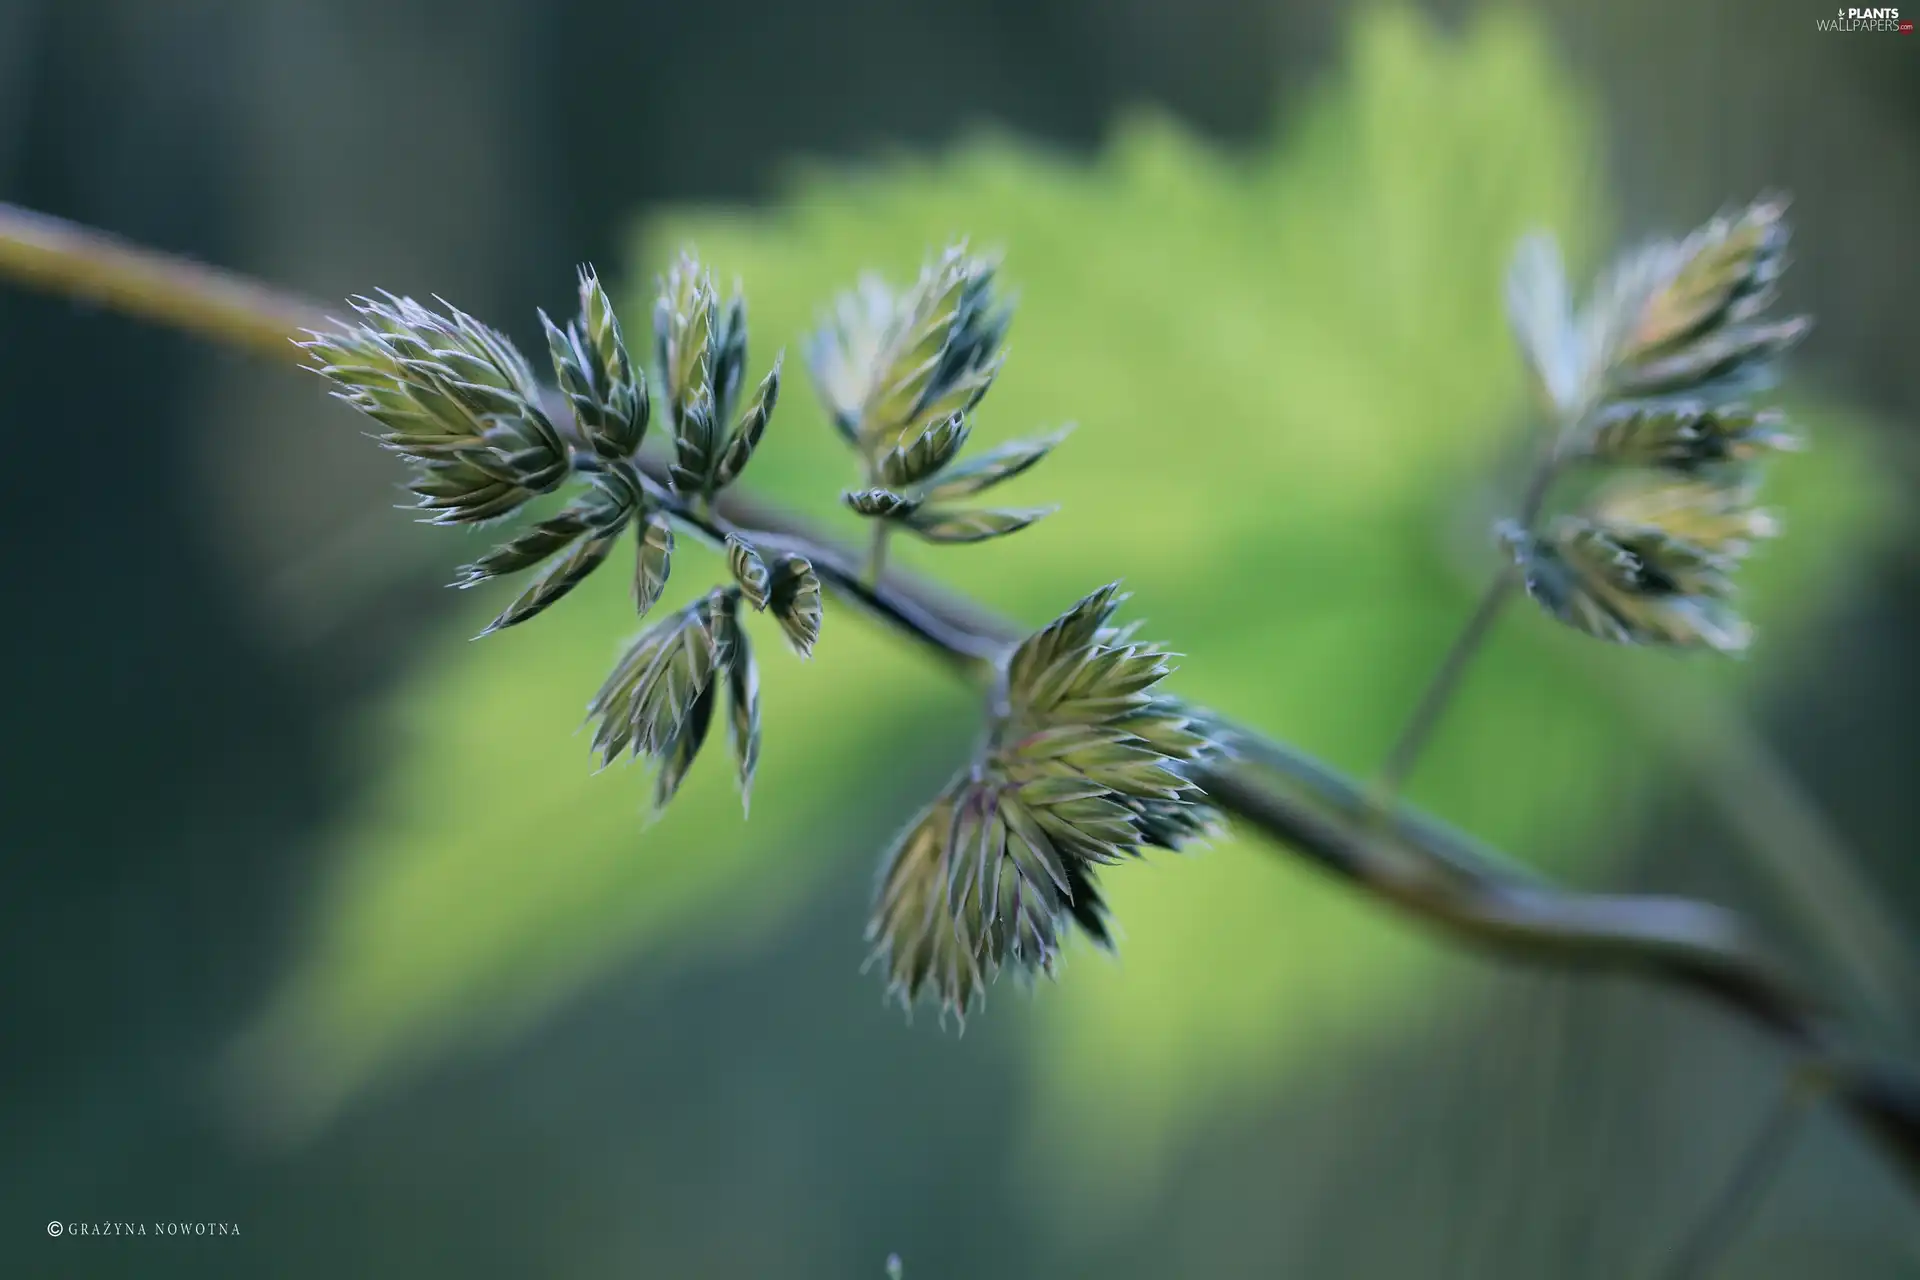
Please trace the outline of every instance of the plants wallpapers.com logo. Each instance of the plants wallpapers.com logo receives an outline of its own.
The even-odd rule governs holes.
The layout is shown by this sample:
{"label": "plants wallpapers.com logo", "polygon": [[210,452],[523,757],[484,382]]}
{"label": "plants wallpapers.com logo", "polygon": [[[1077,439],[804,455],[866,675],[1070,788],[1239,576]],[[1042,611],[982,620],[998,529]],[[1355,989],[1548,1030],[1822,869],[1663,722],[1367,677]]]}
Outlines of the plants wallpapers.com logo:
{"label": "plants wallpapers.com logo", "polygon": [[1914,30],[1913,20],[1902,17],[1900,9],[1888,7],[1870,8],[1837,8],[1834,17],[1815,20],[1818,31],[1847,33],[1866,32],[1912,34]]}

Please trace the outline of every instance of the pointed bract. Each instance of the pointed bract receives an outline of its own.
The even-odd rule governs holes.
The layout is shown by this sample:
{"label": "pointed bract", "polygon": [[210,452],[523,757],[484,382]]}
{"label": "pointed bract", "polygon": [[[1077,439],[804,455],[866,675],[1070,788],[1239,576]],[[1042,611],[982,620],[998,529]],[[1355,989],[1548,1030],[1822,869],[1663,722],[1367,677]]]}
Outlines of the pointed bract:
{"label": "pointed bract", "polygon": [[738,535],[729,534],[726,539],[726,551],[729,570],[739,587],[742,597],[757,611],[767,608],[770,585],[769,571],[759,555],[751,545]]}
{"label": "pointed bract", "polygon": [[924,541],[955,544],[979,542],[1017,531],[1050,512],[1051,508],[964,510],[928,505],[970,495],[1027,470],[1065,436],[1004,446],[973,462],[954,465],[971,429],[971,415],[999,372],[1010,308],[998,300],[993,284],[998,264],[957,244],[926,265],[912,287],[897,293],[871,276],[837,301],[831,316],[807,344],[808,364],[836,427],[861,454],[869,488],[845,494],[844,501],[861,516],[904,521]]}
{"label": "pointed bract", "polygon": [[761,439],[777,403],[783,358],[784,352],[777,357],[772,368],[763,380],[736,427],[719,464],[713,487],[717,490],[732,484],[742,473]]}
{"label": "pointed bract", "polygon": [[716,664],[716,648],[710,620],[715,604],[710,596],[690,604],[645,633],[635,641],[589,705],[589,716],[600,720],[593,746],[608,764],[626,749],[638,756],[665,758],[695,703],[711,682]]}
{"label": "pointed bract", "polygon": [[956,413],[933,421],[909,435],[900,443],[881,455],[878,466],[879,477],[887,486],[897,489],[930,479],[946,465],[964,445],[970,430],[963,414]]}
{"label": "pointed bract", "polygon": [[576,541],[567,552],[559,557],[504,611],[484,628],[480,635],[487,635],[531,619],[569,593],[607,558],[617,540],[617,532]]}
{"label": "pointed bract", "polygon": [[720,644],[727,683],[729,737],[736,762],[743,810],[750,808],[751,792],[760,749],[760,717],[758,675],[750,640],[731,609],[725,615],[725,640]]}
{"label": "pointed bract", "polygon": [[871,488],[843,493],[843,502],[856,513],[865,517],[881,519],[902,519],[912,514],[920,504],[915,498],[881,488]]}
{"label": "pointed bract", "polygon": [[1057,507],[1001,509],[922,508],[908,515],[905,522],[915,535],[928,542],[950,544],[981,542],[1014,533],[1057,511]]}
{"label": "pointed bract", "polygon": [[655,807],[663,810],[675,795],[705,741],[711,725],[717,694],[717,682],[710,680],[694,699],[679,727],[661,752],[655,790]]}
{"label": "pointed bract", "polygon": [[459,570],[453,585],[464,588],[531,568],[572,544],[595,523],[588,518],[588,509],[582,504],[576,504],[539,523]]}
{"label": "pointed bract", "polygon": [[650,414],[650,403],[644,375],[633,365],[609,297],[590,266],[581,266],[579,276],[580,315],[563,330],[542,311],[540,315],[557,381],[568,401],[583,438],[596,455],[612,461],[632,458],[641,444]]}
{"label": "pointed bract", "polygon": [[964,245],[954,245],[922,271],[916,283],[897,301],[862,407],[862,428],[869,447],[877,451],[892,447],[917,425],[933,415],[964,412],[983,396],[997,366],[994,361],[1008,321],[1008,312],[998,304],[993,293],[994,260],[969,253]]}
{"label": "pointed bract", "polygon": [[810,562],[798,555],[784,555],[772,567],[768,595],[768,608],[779,623],[791,647],[802,658],[810,657],[820,633],[822,618],[821,584]]}
{"label": "pointed bract", "polygon": [[675,422],[674,459],[669,468],[670,481],[676,492],[688,497],[703,497],[711,491],[711,481],[718,458],[719,434],[710,394],[703,388],[680,411]]}
{"label": "pointed bract", "polygon": [[644,616],[658,600],[668,582],[674,546],[674,534],[672,524],[665,514],[656,512],[636,527],[636,560],[633,584],[633,600],[637,614]]}
{"label": "pointed bract", "polygon": [[1027,441],[1016,441],[998,447],[969,461],[948,468],[920,490],[919,497],[928,502],[945,502],[972,495],[1023,473],[1038,463],[1071,434],[1072,428],[1068,427],[1046,436]]}
{"label": "pointed bract", "polygon": [[683,409],[700,393],[712,394],[713,333],[717,303],[711,277],[691,254],[684,252],[661,280],[654,315],[656,354],[664,383],[670,422],[677,430]]}
{"label": "pointed bract", "polygon": [[748,334],[745,299],[735,290],[724,311],[718,313],[719,318],[713,338],[713,355],[711,377],[716,419],[723,423],[732,416],[740,387],[744,379],[748,352]]}
{"label": "pointed bract", "polygon": [[1685,473],[1732,463],[1754,462],[1768,452],[1797,450],[1803,442],[1787,428],[1784,414],[1736,404],[1715,407],[1700,401],[1625,402],[1598,413],[1575,443],[1574,452],[1585,461],[1613,465],[1664,468]]}

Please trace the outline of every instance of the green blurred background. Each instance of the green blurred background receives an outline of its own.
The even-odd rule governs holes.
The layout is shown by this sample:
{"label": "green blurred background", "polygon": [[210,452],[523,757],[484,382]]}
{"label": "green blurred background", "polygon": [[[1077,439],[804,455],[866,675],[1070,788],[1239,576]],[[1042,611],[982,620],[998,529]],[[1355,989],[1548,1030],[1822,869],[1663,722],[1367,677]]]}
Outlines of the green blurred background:
{"label": "green blurred background", "polygon": [[[1418,934],[1258,843],[1230,840],[1109,876],[1123,943],[1117,959],[1076,947],[1056,985],[997,988],[963,1035],[883,1008],[859,938],[874,859],[968,749],[975,707],[939,670],[832,604],[814,662],[765,649],[766,748],[750,822],[714,752],[657,823],[636,771],[591,772],[580,712],[633,622],[612,574],[527,628],[468,643],[501,600],[438,590],[473,545],[391,511],[396,474],[310,380],[67,304],[0,289],[0,381],[10,404],[11,690],[1,804],[0,1269],[10,1274],[877,1276],[893,1251],[911,1276],[1652,1276],[1767,1108],[1785,1063],[1715,1011],[1621,981],[1507,971]],[[980,414],[985,443],[1078,421],[1075,437],[1007,493],[1065,509],[1025,534],[980,548],[904,549],[907,561],[1036,624],[1113,576],[1184,659],[1178,690],[1360,772],[1378,761],[1494,561],[1484,527],[1510,494],[1526,399],[1500,307],[1500,273],[1522,231],[1554,229],[1582,277],[1622,238],[1689,226],[1767,186],[1797,194],[1791,303],[1820,316],[1789,392],[1817,447],[1775,469],[1790,533],[1752,574],[1762,646],[1740,664],[1612,652],[1518,610],[1501,628],[1414,782],[1416,798],[1537,865],[1585,885],[1699,893],[1749,909],[1886,1049],[1915,1044],[1915,609],[1913,216],[1920,207],[1920,48],[1895,37],[1818,34],[1819,5],[1330,7],[1281,0],[728,3],[0,0],[0,195],[334,298],[375,288],[445,295],[538,350],[533,307],[564,308],[578,259],[620,280],[632,331],[666,255],[689,242],[751,298],[758,368],[864,267],[903,277],[953,235],[1000,249],[1021,302],[1008,369]],[[1920,1218],[1855,1134],[1821,1120],[1726,1266],[1739,1277],[1920,1275]],[[791,358],[791,381],[750,480],[852,535],[832,498],[853,476]],[[237,1221],[238,1240],[48,1240],[46,1221]],[[678,592],[711,582],[716,558],[684,555]]]}

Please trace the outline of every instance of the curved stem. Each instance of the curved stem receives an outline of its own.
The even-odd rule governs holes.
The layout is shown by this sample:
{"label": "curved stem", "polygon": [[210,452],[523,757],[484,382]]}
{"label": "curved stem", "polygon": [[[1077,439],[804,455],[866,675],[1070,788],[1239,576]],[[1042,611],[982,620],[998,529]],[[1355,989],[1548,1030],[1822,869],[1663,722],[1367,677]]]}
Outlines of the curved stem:
{"label": "curved stem", "polygon": [[[1546,884],[1541,874],[1433,817],[1411,808],[1394,808],[1380,832],[1409,854],[1424,859],[1452,875],[1473,882],[1514,886]],[[1226,722],[1215,722],[1230,737],[1234,753],[1243,761],[1267,767],[1279,775],[1279,782],[1302,787],[1310,798],[1352,823],[1377,823],[1381,815],[1376,796],[1337,770],[1300,749]]]}
{"label": "curved stem", "polygon": [[1522,498],[1517,519],[1521,526],[1531,531],[1537,524],[1546,500],[1561,471],[1560,441],[1556,440],[1554,445],[1535,467]]}
{"label": "curved stem", "polygon": [[[1875,1067],[1851,1058],[1823,1008],[1782,975],[1733,913],[1689,900],[1599,896],[1563,891],[1491,854],[1434,818],[1406,809],[1383,817],[1361,785],[1286,745],[1228,726],[1243,759],[1199,773],[1195,780],[1213,802],[1244,826],[1424,925],[1524,963],[1631,971],[1661,983],[1705,995],[1823,1068],[1839,1101],[1899,1164],[1911,1192],[1920,1197],[1920,1079],[1904,1069]],[[0,273],[69,296],[84,297],[221,342],[292,361],[298,355],[285,339],[326,322],[322,309],[236,276],[134,247],[85,229],[0,204]],[[663,468],[642,461],[656,494],[692,531],[718,542],[733,530],[812,560],[826,587],[967,675],[978,676],[1022,634],[1021,629],[935,584],[898,572],[872,584],[863,580],[856,556],[814,533],[805,522],[743,494],[725,493],[713,515],[695,511],[666,491]],[[1550,471],[1529,498],[1529,518],[1536,514]]]}
{"label": "curved stem", "polygon": [[825,541],[795,535],[791,529],[758,526],[752,519],[740,522],[727,518],[725,497],[718,512],[708,503],[690,503],[668,487],[666,465],[642,459],[637,469],[648,497],[710,546],[721,549],[732,534],[757,547],[798,555],[808,560],[825,587],[872,618],[923,644],[946,662],[975,677],[982,675],[1007,647],[1007,640],[974,632],[950,622],[909,595],[878,590],[848,562],[845,554]]}

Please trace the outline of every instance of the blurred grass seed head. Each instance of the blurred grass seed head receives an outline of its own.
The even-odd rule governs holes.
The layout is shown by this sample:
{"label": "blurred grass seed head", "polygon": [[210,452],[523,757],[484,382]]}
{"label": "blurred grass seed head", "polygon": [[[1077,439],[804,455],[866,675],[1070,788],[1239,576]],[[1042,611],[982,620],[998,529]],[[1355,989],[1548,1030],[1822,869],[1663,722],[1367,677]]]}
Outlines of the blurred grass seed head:
{"label": "blurred grass seed head", "polygon": [[1738,654],[1751,643],[1752,629],[1734,605],[1734,573],[1759,540],[1777,533],[1778,521],[1755,507],[1762,457],[1801,445],[1778,411],[1753,406],[1748,399],[1777,385],[1777,358],[1805,335],[1809,319],[1764,320],[1787,262],[1785,198],[1765,195],[1737,214],[1718,216],[1682,241],[1657,240],[1622,256],[1597,285],[1583,313],[1573,316],[1559,251],[1549,237],[1524,240],[1508,276],[1509,315],[1557,431],[1545,468],[1574,464],[1631,473],[1604,485],[1577,511],[1555,515],[1536,532],[1531,511],[1497,528],[1532,597],[1552,616],[1590,635],[1616,643],[1700,647]]}

